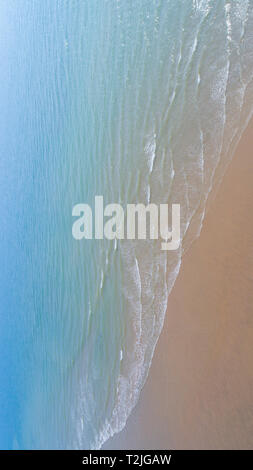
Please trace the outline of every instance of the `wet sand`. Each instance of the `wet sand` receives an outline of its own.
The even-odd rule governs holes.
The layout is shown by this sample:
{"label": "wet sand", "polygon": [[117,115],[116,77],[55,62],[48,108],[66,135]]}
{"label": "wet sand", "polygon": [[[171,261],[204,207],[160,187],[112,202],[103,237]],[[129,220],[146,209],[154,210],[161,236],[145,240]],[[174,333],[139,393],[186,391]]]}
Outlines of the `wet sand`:
{"label": "wet sand", "polygon": [[169,299],[165,325],[157,346],[148,380],[141,394],[140,399],[124,430],[105,444],[105,449],[253,449],[253,121],[243,136],[217,194],[206,217],[201,235],[184,257],[180,273]]}

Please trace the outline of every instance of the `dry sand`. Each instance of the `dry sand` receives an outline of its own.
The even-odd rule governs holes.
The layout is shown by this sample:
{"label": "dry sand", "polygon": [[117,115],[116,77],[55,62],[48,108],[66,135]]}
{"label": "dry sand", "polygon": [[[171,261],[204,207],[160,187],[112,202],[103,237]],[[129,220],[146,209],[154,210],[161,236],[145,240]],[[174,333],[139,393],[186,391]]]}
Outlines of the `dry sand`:
{"label": "dry sand", "polygon": [[104,448],[121,449],[253,449],[253,123],[252,121],[241,141],[216,197],[206,217],[201,235],[184,257],[180,273],[169,299],[165,326],[157,346],[148,380],[143,390],[138,404],[128,421],[126,428],[107,443]]}

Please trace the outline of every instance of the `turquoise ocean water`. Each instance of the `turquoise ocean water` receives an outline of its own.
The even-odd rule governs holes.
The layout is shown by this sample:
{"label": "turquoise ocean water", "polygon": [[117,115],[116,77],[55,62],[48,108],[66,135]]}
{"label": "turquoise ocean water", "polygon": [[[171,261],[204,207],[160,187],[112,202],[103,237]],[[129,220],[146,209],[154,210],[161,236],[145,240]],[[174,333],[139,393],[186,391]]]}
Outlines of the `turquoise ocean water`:
{"label": "turquoise ocean water", "polygon": [[[157,340],[162,329],[168,296],[179,271],[182,255],[200,231],[210,190],[220,182],[239,139],[252,114],[253,80],[253,1],[248,0],[0,0],[0,218],[0,448],[44,449],[51,448],[99,448],[112,435],[122,429],[138,398],[147,376]],[[83,201],[94,207],[94,195],[104,195],[104,203],[181,203],[181,248],[175,252],[161,252],[160,241],[122,241],[117,243],[101,240],[77,241],[72,238],[72,207]]]}

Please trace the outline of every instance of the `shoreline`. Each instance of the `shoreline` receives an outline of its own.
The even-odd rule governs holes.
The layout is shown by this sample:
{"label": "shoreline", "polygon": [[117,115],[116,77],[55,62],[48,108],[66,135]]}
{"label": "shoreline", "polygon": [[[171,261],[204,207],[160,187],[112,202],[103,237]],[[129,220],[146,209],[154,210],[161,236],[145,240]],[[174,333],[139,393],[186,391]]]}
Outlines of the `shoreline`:
{"label": "shoreline", "polygon": [[253,165],[253,119],[238,144],[233,158],[205,218],[200,236],[193,244],[183,258],[180,272],[169,298],[164,327],[158,342],[147,381],[141,393],[140,399],[123,430],[104,444],[103,449],[249,449],[253,447],[253,413],[252,409],[253,389],[253,376],[251,361],[253,354],[253,206],[253,187],[252,183]]}

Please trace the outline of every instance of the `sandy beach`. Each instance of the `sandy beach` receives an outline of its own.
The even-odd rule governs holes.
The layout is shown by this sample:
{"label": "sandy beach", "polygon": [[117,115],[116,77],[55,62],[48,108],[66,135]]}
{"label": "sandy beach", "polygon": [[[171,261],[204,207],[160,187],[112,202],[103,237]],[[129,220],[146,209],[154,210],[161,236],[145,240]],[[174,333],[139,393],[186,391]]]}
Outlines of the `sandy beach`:
{"label": "sandy beach", "polygon": [[205,219],[201,234],[184,257],[180,273],[169,299],[165,325],[157,346],[148,380],[143,390],[138,404],[128,421],[126,428],[107,443],[104,449],[249,449],[253,447],[253,372],[252,368],[253,344],[253,189],[252,181],[253,167],[253,123],[252,121],[243,136],[217,194]]}

